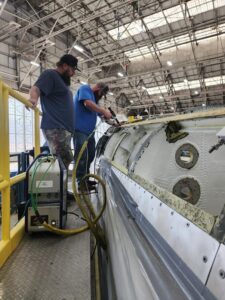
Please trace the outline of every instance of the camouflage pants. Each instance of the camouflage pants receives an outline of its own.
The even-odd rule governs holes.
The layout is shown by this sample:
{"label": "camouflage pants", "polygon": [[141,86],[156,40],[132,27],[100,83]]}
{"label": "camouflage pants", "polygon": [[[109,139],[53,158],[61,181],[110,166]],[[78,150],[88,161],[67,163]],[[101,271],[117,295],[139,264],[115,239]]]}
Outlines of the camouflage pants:
{"label": "camouflage pants", "polygon": [[73,156],[71,148],[71,143],[72,133],[63,129],[50,129],[46,130],[43,130],[43,134],[46,139],[51,153],[55,154],[60,156],[66,168],[68,169],[69,165],[73,159]]}

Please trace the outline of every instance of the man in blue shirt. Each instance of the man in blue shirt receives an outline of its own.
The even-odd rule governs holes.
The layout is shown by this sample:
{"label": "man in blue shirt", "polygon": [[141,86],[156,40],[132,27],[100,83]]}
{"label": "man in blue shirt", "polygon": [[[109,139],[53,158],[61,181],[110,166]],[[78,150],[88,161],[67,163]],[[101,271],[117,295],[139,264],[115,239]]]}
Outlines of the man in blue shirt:
{"label": "man in blue shirt", "polygon": [[43,113],[41,123],[41,128],[49,146],[51,153],[59,155],[67,168],[73,159],[73,155],[71,149],[71,140],[74,129],[74,119],[73,98],[72,93],[69,88],[71,77],[75,75],[75,70],[77,70],[77,65],[78,61],[77,58],[70,54],[66,54],[62,56],[57,64],[57,68],[46,70],[42,73],[30,91],[30,102],[35,106],[37,105],[39,96]]}
{"label": "man in blue shirt", "polygon": [[[88,144],[87,148],[81,158],[78,167],[77,172],[77,176],[78,188],[84,175],[89,173],[90,165],[93,160],[95,156],[95,144],[94,131],[96,124],[98,114],[108,121],[112,116],[109,110],[103,108],[98,105],[99,100],[106,95],[109,89],[107,85],[103,83],[98,83],[92,88],[88,85],[82,85],[78,90],[74,98],[75,123],[74,144],[75,156],[75,162],[77,158],[82,146],[86,140],[88,140]],[[88,188],[91,189],[91,181],[86,182]]]}

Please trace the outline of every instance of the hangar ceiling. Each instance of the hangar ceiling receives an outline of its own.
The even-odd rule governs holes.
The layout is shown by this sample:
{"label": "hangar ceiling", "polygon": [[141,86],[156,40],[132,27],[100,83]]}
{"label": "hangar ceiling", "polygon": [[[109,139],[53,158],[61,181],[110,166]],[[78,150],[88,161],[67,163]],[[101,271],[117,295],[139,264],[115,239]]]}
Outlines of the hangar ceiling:
{"label": "hangar ceiling", "polygon": [[110,105],[120,111],[147,109],[151,114],[174,113],[225,105],[225,0],[144,0],[135,1],[127,0],[69,1],[61,0],[47,1],[21,0],[1,1],[0,12],[0,76],[12,86],[22,91],[27,91],[35,81],[40,72],[46,68],[53,68],[59,57],[66,53],[71,53],[78,57],[81,73],[77,72],[73,80],[72,90],[83,82],[93,83],[100,81],[106,81],[110,87],[110,94],[107,98],[105,105]]}

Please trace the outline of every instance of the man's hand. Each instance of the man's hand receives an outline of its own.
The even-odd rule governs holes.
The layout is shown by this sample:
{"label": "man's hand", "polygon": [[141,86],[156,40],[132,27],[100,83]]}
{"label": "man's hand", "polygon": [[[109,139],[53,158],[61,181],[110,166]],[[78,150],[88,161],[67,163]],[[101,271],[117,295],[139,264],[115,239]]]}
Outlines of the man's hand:
{"label": "man's hand", "polygon": [[112,115],[110,111],[106,109],[105,108],[102,112],[103,115],[106,120],[113,118],[112,117]]}
{"label": "man's hand", "polygon": [[[37,106],[38,100],[40,96],[40,91],[38,87],[34,86],[32,86],[29,92],[30,97],[29,101],[32,105],[34,109]],[[25,106],[27,107],[25,108],[29,110],[29,107]]]}
{"label": "man's hand", "polygon": [[[37,105],[38,104],[34,102],[36,101],[32,101],[32,99],[27,100],[29,101],[32,106],[33,109],[35,109],[35,108]],[[25,106],[25,107],[29,112],[31,107],[30,106]]]}
{"label": "man's hand", "polygon": [[84,101],[84,106],[89,109],[89,110],[94,111],[98,113],[106,119],[107,119],[107,120],[112,118],[112,115],[110,111],[99,106],[91,100],[87,100],[89,99],[85,100]]}

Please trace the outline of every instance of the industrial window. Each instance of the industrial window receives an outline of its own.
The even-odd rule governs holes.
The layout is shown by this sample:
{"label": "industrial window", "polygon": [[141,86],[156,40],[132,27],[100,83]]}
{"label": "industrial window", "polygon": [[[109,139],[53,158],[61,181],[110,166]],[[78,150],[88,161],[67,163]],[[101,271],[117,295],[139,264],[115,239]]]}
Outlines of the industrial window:
{"label": "industrial window", "polygon": [[[23,104],[10,97],[9,100],[9,124],[10,146],[10,153],[15,153],[21,152],[32,149],[34,145],[34,117],[33,112],[32,110],[28,111]],[[42,144],[44,140],[42,134],[41,137],[41,144]]]}

